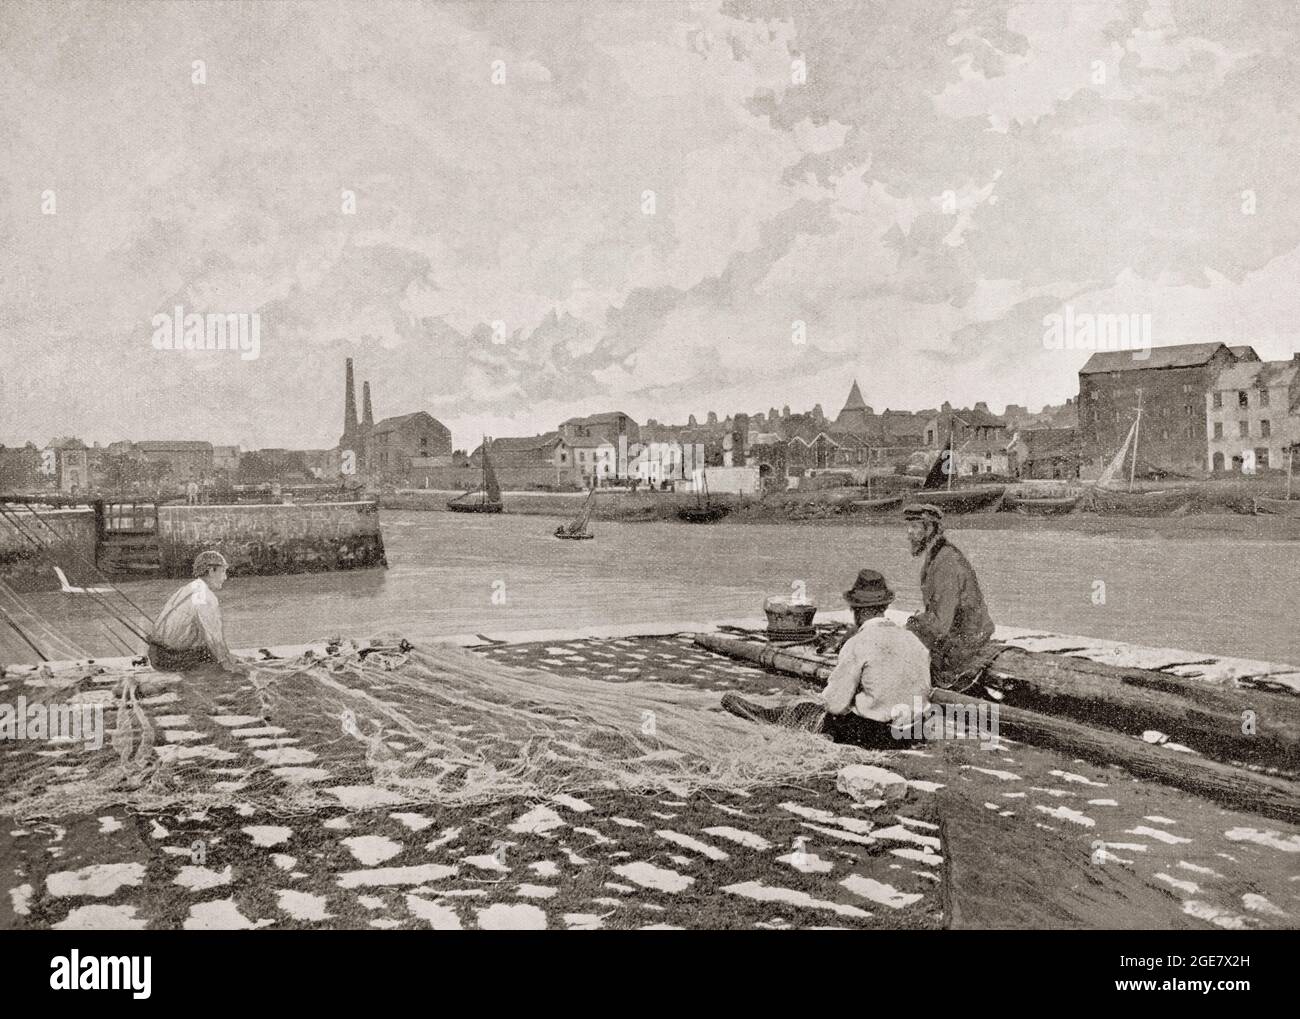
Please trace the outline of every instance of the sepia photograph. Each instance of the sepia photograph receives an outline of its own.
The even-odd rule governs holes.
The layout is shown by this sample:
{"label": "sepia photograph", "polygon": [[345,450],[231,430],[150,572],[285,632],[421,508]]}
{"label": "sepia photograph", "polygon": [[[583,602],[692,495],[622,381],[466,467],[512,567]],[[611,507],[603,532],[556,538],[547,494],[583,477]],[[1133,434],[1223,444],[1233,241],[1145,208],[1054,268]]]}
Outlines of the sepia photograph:
{"label": "sepia photograph", "polygon": [[[305,931],[336,931],[312,950],[341,954],[465,943],[478,931],[760,931],[775,963],[808,932],[855,932],[844,961],[958,957],[984,969],[1025,943],[1054,956],[1089,931],[1105,963],[1064,960],[1113,1001],[1145,991],[1248,996],[1273,935],[1300,927],[1300,6],[1289,0],[105,0],[0,2],[0,931],[8,948],[42,952],[36,985],[162,1001],[166,951],[198,959],[203,937],[235,958],[298,951]],[[665,933],[646,937],[657,953],[689,950]],[[566,939],[527,942],[561,963]]]}

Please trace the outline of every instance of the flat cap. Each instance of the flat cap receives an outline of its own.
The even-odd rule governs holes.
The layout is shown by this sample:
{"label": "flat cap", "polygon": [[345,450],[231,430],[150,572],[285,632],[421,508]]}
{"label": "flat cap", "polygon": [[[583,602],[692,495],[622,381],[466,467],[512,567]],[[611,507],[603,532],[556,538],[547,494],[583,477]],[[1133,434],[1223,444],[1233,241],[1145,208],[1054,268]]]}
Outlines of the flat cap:
{"label": "flat cap", "polygon": [[908,520],[932,521],[941,524],[943,517],[942,509],[932,504],[922,503],[907,504],[903,509],[903,519]]}

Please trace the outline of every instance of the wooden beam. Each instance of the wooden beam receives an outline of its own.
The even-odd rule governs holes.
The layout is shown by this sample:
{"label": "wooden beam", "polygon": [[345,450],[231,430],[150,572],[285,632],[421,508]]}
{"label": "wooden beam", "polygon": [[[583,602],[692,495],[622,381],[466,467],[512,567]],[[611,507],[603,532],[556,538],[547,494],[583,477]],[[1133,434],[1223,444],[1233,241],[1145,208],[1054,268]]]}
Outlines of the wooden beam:
{"label": "wooden beam", "polygon": [[[1295,823],[1300,822],[1300,784],[1194,755],[1170,750],[1121,734],[1019,708],[997,705],[999,733],[1012,739],[1078,756],[1095,762],[1118,764],[1133,775],[1191,792],[1244,811]],[[930,696],[935,704],[966,704],[988,707],[991,702],[936,688]]]}
{"label": "wooden beam", "polygon": [[[1054,660],[1026,668],[1024,658],[1003,653],[996,664],[1006,676],[999,684],[1014,681],[1031,689],[1044,703],[1086,712],[1089,717],[1081,721],[1002,702],[995,702],[937,689],[930,696],[936,704],[969,704],[997,709],[999,731],[1014,739],[1096,761],[1120,765],[1135,775],[1201,795],[1232,807],[1291,822],[1300,822],[1300,784],[1197,754],[1180,752],[1146,743],[1132,734],[1140,716],[1131,704],[1122,708],[1107,700],[1119,691],[1141,690],[1140,685],[1124,685],[1117,676],[1102,682],[1105,671],[1140,674],[1147,670],[1123,670],[1090,662],[1076,673]],[[832,666],[805,647],[775,647],[761,640],[701,632],[693,640],[698,646],[814,682],[825,682]],[[1194,723],[1200,734],[1220,735],[1218,728],[1226,724],[1225,712],[1239,703],[1225,699],[1232,692],[1254,699],[1255,691],[1216,691],[1221,697],[1183,698],[1161,692],[1158,699],[1142,700],[1142,709],[1161,719],[1182,740],[1187,739],[1185,725]],[[1298,744],[1275,738],[1282,760],[1295,764]],[[1282,705],[1267,701],[1289,720],[1298,708],[1282,695],[1267,695],[1282,698]],[[1087,695],[1066,689],[1075,677],[1084,677]],[[1047,657],[1075,664],[1082,661],[1055,655]],[[1203,706],[1212,702],[1219,714]],[[1037,655],[1020,651],[1032,661]],[[1222,751],[1224,739],[1214,743]]]}

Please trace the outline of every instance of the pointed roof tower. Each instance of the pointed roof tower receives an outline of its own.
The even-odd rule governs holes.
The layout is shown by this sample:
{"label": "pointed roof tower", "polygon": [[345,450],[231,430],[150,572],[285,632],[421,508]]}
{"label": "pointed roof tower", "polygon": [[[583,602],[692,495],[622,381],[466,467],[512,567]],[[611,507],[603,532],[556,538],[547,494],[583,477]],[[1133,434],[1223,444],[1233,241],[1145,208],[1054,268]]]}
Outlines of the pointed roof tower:
{"label": "pointed roof tower", "polygon": [[858,382],[854,379],[846,401],[835,421],[835,429],[864,434],[869,430],[869,422],[874,416],[874,411],[864,401]]}

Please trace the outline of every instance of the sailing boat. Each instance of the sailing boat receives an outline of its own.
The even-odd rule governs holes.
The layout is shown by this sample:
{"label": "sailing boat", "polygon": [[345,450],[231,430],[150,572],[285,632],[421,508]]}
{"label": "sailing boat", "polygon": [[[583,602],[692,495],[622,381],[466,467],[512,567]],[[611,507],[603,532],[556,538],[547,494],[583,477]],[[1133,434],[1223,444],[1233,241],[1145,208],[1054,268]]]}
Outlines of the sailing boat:
{"label": "sailing boat", "polygon": [[709,498],[707,484],[707,469],[701,469],[699,473],[700,483],[697,489],[697,502],[695,506],[687,506],[679,508],[677,512],[678,518],[686,522],[697,523],[708,523],[715,522],[727,514],[729,508],[725,505],[718,503],[712,503]]}
{"label": "sailing boat", "polygon": [[[1139,405],[1137,416],[1117,453],[1095,481],[1086,487],[1079,507],[1102,513],[1121,513],[1127,515],[1163,515],[1186,504],[1191,490],[1186,488],[1144,492],[1132,492],[1137,466],[1137,441],[1140,436],[1142,409]],[[1125,491],[1115,486],[1115,479],[1122,476],[1125,463],[1129,456],[1130,446],[1132,451],[1129,467],[1129,490]]]}
{"label": "sailing boat", "polygon": [[554,533],[554,537],[562,539],[581,540],[594,538],[594,534],[587,529],[594,505],[596,490],[594,484],[584,503],[581,513],[574,519],[567,524],[559,526]]}
{"label": "sailing boat", "polygon": [[1004,494],[1006,485],[976,485],[953,490],[953,478],[959,467],[951,429],[948,441],[932,465],[917,495],[918,500],[937,506],[946,512],[957,513],[971,512],[989,507]]}
{"label": "sailing boat", "polygon": [[[501,491],[489,457],[489,443],[485,437],[481,445],[483,479],[481,484],[449,500],[446,505],[449,510],[457,512],[490,513],[500,513],[503,509]],[[478,500],[466,498],[476,493],[480,493]]]}

